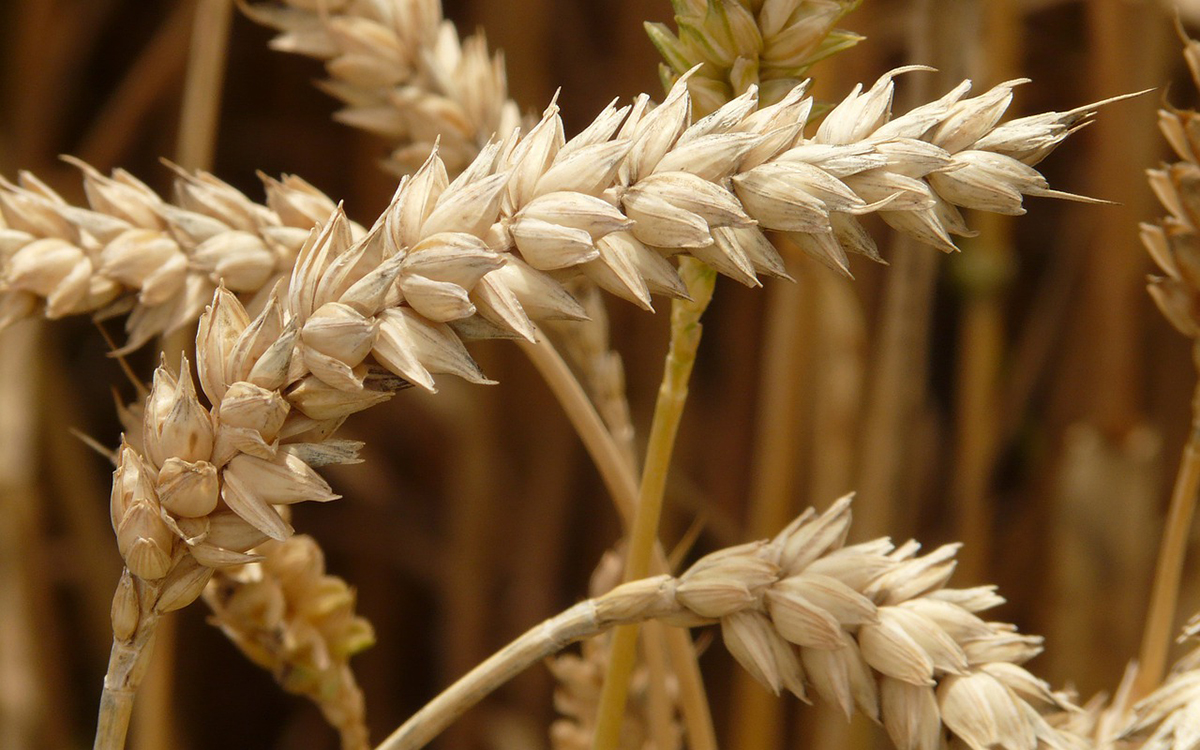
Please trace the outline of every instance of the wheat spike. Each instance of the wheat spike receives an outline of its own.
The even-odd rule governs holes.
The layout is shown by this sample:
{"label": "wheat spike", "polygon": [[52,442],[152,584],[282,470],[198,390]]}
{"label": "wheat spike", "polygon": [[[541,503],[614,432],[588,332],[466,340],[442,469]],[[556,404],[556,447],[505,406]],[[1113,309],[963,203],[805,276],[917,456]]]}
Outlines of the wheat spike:
{"label": "wheat spike", "polygon": [[673,0],[678,35],[661,23],[645,23],[647,32],[664,59],[659,71],[666,89],[695,66],[703,65],[688,85],[699,112],[708,113],[758,85],[765,104],[783,99],[791,89],[800,84],[814,64],[863,40],[862,36],[834,28],[861,0],[697,0]]}
{"label": "wheat spike", "polygon": [[915,541],[897,546],[885,539],[844,547],[850,524],[850,498],[846,496],[821,513],[808,510],[773,539],[730,548],[705,556],[677,578],[665,575],[624,584],[598,598],[585,601],[526,633],[431,702],[380,746],[380,750],[416,750],[437,735],[452,718],[524,667],[575,640],[591,637],[617,625],[653,620],[688,627],[719,623],[725,645],[744,668],[776,694],[786,690],[807,702],[809,689],[848,715],[857,710],[882,723],[900,750],[937,750],[947,734],[974,750],[998,747],[1010,750],[1065,747],[1080,741],[1050,723],[1073,705],[1019,665],[1041,652],[1041,639],[1020,634],[1012,625],[985,621],[977,614],[1002,602],[992,587],[947,589],[957,545],[947,545],[921,557]]}
{"label": "wheat spike", "polygon": [[220,570],[205,588],[204,598],[213,611],[212,620],[249,659],[270,672],[286,691],[310,697],[341,735],[343,750],[366,750],[370,747],[365,720],[364,699],[348,664],[349,658],[372,645],[375,639],[369,622],[354,614],[355,592],[340,578],[326,574],[323,554],[313,538],[298,534],[282,542],[266,542],[255,549],[262,561],[233,570]]}
{"label": "wheat spike", "polygon": [[437,142],[447,170],[454,175],[469,164],[494,134],[505,135],[522,123],[517,105],[508,98],[503,56],[489,53],[482,32],[461,41],[454,24],[443,18],[440,0],[416,0],[401,3],[378,0],[347,0],[316,4],[303,0],[242,6],[249,17],[281,32],[271,43],[272,48],[324,60],[330,77],[321,87],[346,105],[335,117],[346,124],[375,133],[397,144],[384,165],[398,174],[409,174],[421,165]]}
{"label": "wheat spike", "polygon": [[[798,88],[777,104],[759,108],[753,90],[693,123],[684,77],[657,108],[644,95],[628,107],[609,106],[581,133],[567,142],[555,105],[527,135],[492,143],[453,182],[437,154],[401,185],[390,209],[367,233],[339,212],[326,223],[333,202],[297,178],[269,181],[266,208],[207,174],[180,176],[176,205],[168,204],[123,171],[110,178],[85,169],[90,208],[71,207],[30,175],[0,192],[0,255],[3,259],[0,325],[41,310],[51,317],[87,312],[113,313],[131,306],[130,347],[192,321],[219,282],[244,296],[252,312],[260,308],[275,281],[313,282],[292,265],[308,245],[320,245],[308,261],[352,249],[359,262],[337,272],[349,280],[379,263],[375,283],[394,283],[375,308],[400,304],[428,342],[456,337],[446,323],[467,337],[489,335],[532,336],[531,319],[583,317],[582,309],[550,274],[573,268],[609,291],[648,308],[651,293],[683,294],[682,284],[666,256],[689,253],[741,282],[756,286],[758,273],[781,275],[782,266],[763,230],[783,232],[814,258],[848,274],[847,252],[879,258],[874,242],[855,217],[876,211],[891,226],[941,250],[954,250],[951,235],[968,233],[957,206],[1019,214],[1023,195],[1056,195],[1032,166],[1093,114],[1089,107],[997,123],[1012,97],[1013,81],[966,99],[968,83],[899,117],[890,116],[895,70],[864,92],[859,86],[826,116],[811,138],[803,134],[813,102]],[[429,376],[391,352],[402,376],[431,388]],[[391,333],[408,328],[398,313],[388,313]],[[324,221],[320,234],[306,231]]]}
{"label": "wheat spike", "polygon": [[[894,120],[890,116],[894,72],[865,92],[857,90],[830,112],[811,139],[802,135],[811,103],[799,90],[777,105],[758,109],[752,92],[693,124],[683,78],[656,109],[642,96],[631,108],[610,107],[579,135],[567,142],[554,106],[528,134],[492,144],[453,182],[436,154],[399,188],[386,213],[361,235],[339,208],[300,245],[288,278],[271,289],[254,317],[234,293],[220,285],[200,322],[196,351],[199,390],[185,364],[177,374],[160,366],[144,410],[142,451],[125,445],[114,478],[112,517],[119,548],[138,589],[136,617],[121,617],[106,683],[99,748],[116,745],[158,614],[194,600],[193,571],[254,562],[248,551],[268,538],[286,540],[292,530],[274,506],[337,498],[313,466],[354,460],[354,447],[328,440],[348,415],[385,400],[407,382],[433,389],[435,373],[487,383],[459,337],[498,334],[532,337],[532,318],[578,316],[579,307],[547,271],[577,268],[601,284],[618,275],[629,298],[642,299],[652,286],[678,292],[679,279],[663,256],[681,252],[693,254],[729,274],[754,282],[756,270],[769,271],[763,229],[783,231],[824,260],[844,258],[844,249],[875,253],[854,215],[878,211],[897,229],[952,249],[947,233],[962,222],[952,204],[1018,211],[1020,195],[1052,193],[1021,158],[1033,162],[1089,114],[1085,110],[995,126],[1011,95],[1011,84],[965,100],[966,86]],[[81,216],[28,182],[0,196],[0,205],[17,241],[6,265],[5,303],[60,300],[67,289],[78,307],[94,279],[113,279],[92,272],[103,247],[75,223]],[[184,182],[248,232],[270,215],[210,179],[197,177]],[[325,204],[309,191],[281,207],[305,216]],[[116,208],[94,198],[85,218],[102,223]],[[141,193],[128,205],[171,212]],[[221,243],[226,233],[210,220],[208,242]],[[68,259],[44,248],[51,236]],[[113,226],[113,240],[128,230],[125,219]],[[988,138],[994,151],[972,150]]]}

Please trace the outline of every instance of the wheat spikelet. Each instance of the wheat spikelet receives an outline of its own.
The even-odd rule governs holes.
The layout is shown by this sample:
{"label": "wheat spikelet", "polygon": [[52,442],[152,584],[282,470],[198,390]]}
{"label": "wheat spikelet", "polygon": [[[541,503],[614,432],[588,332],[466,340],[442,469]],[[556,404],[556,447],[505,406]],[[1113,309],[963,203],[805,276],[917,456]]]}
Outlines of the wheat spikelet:
{"label": "wheat spikelet", "polygon": [[672,0],[679,33],[674,35],[664,23],[646,23],[647,32],[664,59],[659,72],[667,88],[696,65],[703,65],[688,84],[696,107],[702,113],[714,111],[730,99],[744,93],[753,86],[759,86],[764,103],[773,103],[785,97],[790,90],[801,83],[811,66],[829,56],[853,46],[863,37],[834,28],[842,18],[860,3],[856,0]]}
{"label": "wheat spikelet", "polygon": [[[855,217],[877,211],[892,227],[943,250],[955,249],[949,235],[968,233],[956,206],[1019,214],[1023,195],[1061,196],[1031,167],[1092,115],[1093,107],[1028,117],[996,125],[1012,94],[1012,82],[965,100],[966,82],[933,103],[892,119],[893,71],[865,92],[857,88],[827,115],[810,139],[802,134],[813,104],[798,88],[777,105],[759,108],[753,90],[693,124],[684,78],[655,109],[643,95],[631,107],[609,107],[579,135],[567,142],[554,105],[527,135],[493,143],[452,183],[437,155],[400,187],[392,208],[367,235],[339,214],[322,235],[342,249],[356,239],[362,258],[386,256],[395,264],[392,298],[434,324],[454,323],[465,335],[532,335],[531,318],[580,318],[584,312],[549,274],[577,269],[605,289],[649,309],[651,292],[682,295],[683,285],[665,256],[691,254],[745,284],[758,285],[757,273],[782,275],[783,265],[762,230],[781,231],[819,261],[848,273],[847,251],[878,259],[877,247]],[[69,206],[31,176],[1,192],[3,274],[0,325],[42,309],[50,316],[119,309],[113,303],[139,293],[129,322],[131,346],[192,321],[216,283],[257,298],[250,309],[259,308],[272,281],[286,275],[311,226],[327,218],[331,202],[297,177],[269,183],[267,209],[206,174],[181,177],[177,205],[167,204],[125,172],[108,178],[86,169],[90,209]]]}
{"label": "wheat spikelet", "polygon": [[1041,650],[1041,639],[1020,634],[1010,625],[986,621],[977,614],[1002,602],[992,587],[947,589],[957,545],[947,545],[921,557],[914,541],[897,546],[885,539],[843,547],[851,521],[849,496],[819,514],[810,509],[771,540],[737,546],[705,556],[677,578],[665,575],[624,584],[603,596],[582,603],[531,630],[429,704],[380,746],[381,750],[414,750],[429,741],[455,716],[524,666],[574,640],[590,637],[617,625],[652,620],[687,627],[718,623],[730,654],[776,695],[786,690],[807,702],[809,689],[847,715],[857,710],[882,723],[900,750],[934,750],[949,736],[975,750],[998,747],[1008,750],[1070,747],[1080,740],[1051,725],[1065,711],[1074,710],[1069,700],[1019,666]]}
{"label": "wheat spikelet", "polygon": [[205,589],[204,598],[214,612],[212,620],[249,659],[270,672],[286,691],[310,697],[341,735],[343,750],[365,750],[370,747],[366,725],[364,699],[348,663],[350,657],[369,647],[375,641],[369,622],[354,614],[355,593],[342,579],[326,574],[323,555],[314,538],[298,534],[282,542],[266,542],[254,550],[263,557],[259,563],[218,572]]}
{"label": "wheat spikelet", "polygon": [[482,32],[461,41],[452,22],[443,19],[439,0],[346,0],[318,4],[308,0],[285,1],[242,6],[250,17],[281,32],[270,44],[274,49],[324,59],[330,78],[321,87],[346,105],[335,117],[348,125],[376,133],[397,144],[385,165],[399,174],[411,173],[423,163],[437,142],[448,171],[455,174],[470,163],[494,134],[506,135],[520,124],[519,108],[508,98],[503,56],[489,54]]}

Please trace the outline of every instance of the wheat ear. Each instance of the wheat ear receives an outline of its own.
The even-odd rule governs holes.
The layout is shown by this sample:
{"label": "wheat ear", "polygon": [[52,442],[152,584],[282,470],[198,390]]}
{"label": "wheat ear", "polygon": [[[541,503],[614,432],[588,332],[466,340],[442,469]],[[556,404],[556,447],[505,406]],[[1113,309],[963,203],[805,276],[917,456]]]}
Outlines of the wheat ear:
{"label": "wheat ear", "polygon": [[803,81],[812,65],[858,43],[862,36],[835,28],[842,18],[860,4],[860,0],[729,0],[718,2],[703,0],[672,0],[678,32],[674,34],[666,24],[646,22],[646,31],[664,59],[659,71],[666,89],[697,65],[703,66],[688,84],[697,110],[707,114],[757,85],[765,104],[779,101]]}
{"label": "wheat ear", "polygon": [[[1150,185],[1170,214],[1157,223],[1140,225],[1143,243],[1165,276],[1150,278],[1148,290],[1165,317],[1183,334],[1193,340],[1193,357],[1200,372],[1200,235],[1200,201],[1195,192],[1200,180],[1200,144],[1193,135],[1198,113],[1167,108],[1159,111],[1159,127],[1181,160],[1161,169],[1148,171]],[[1200,383],[1192,401],[1192,426],[1182,454],[1164,529],[1139,660],[1139,670],[1134,697],[1143,697],[1158,685],[1165,670],[1187,544],[1200,485]],[[1200,89],[1200,43],[1185,38],[1184,56]]]}
{"label": "wheat ear", "polygon": [[300,534],[281,542],[270,541],[254,549],[263,559],[258,563],[216,573],[202,595],[213,611],[212,620],[249,659],[270,672],[285,691],[306,696],[317,704],[328,721],[339,731],[343,750],[368,750],[370,746],[365,721],[365,702],[348,663],[349,658],[373,644],[375,638],[369,622],[354,613],[355,592],[340,578],[326,574],[323,554],[315,539]]}
{"label": "wheat ear", "polygon": [[[440,159],[434,157],[398,191],[394,225],[371,232],[375,251],[382,245],[425,248],[396,273],[406,307],[437,323],[454,323],[469,335],[516,335],[531,338],[530,318],[581,317],[582,309],[546,272],[577,269],[608,291],[649,309],[651,292],[682,295],[685,288],[664,255],[686,252],[745,284],[758,285],[757,274],[783,275],[783,265],[762,230],[781,231],[819,261],[848,273],[847,251],[878,259],[877,248],[856,217],[875,212],[896,229],[943,250],[954,250],[950,235],[968,232],[956,206],[1019,214],[1023,195],[1058,196],[1032,166],[1093,115],[1095,105],[997,124],[1012,95],[1013,81],[966,100],[967,82],[936,101],[892,118],[893,72],[865,91],[858,87],[827,115],[810,139],[803,134],[813,102],[798,88],[779,104],[759,108],[753,90],[693,124],[684,78],[655,109],[643,95],[630,107],[610,106],[578,136],[565,142],[556,106],[526,135],[494,143],[452,184]],[[209,174],[181,175],[176,204],[169,204],[121,170],[110,178],[85,169],[90,208],[71,207],[30,174],[0,191],[1,326],[41,310],[50,317],[130,309],[130,346],[194,320],[218,282],[244,295],[257,311],[275,281],[287,276],[311,227],[328,217],[331,201],[299,178],[268,182],[268,206],[260,206]],[[366,236],[358,226],[340,218],[336,233],[357,240]],[[479,211],[479,221],[463,222],[453,213],[465,209]]]}
{"label": "wheat ear", "polygon": [[345,124],[375,133],[396,145],[384,165],[400,175],[412,172],[423,163],[437,142],[448,172],[456,173],[470,164],[494,134],[506,135],[522,123],[517,106],[508,97],[503,56],[489,53],[482,32],[461,41],[453,23],[443,18],[440,0],[343,0],[320,4],[305,0],[242,5],[248,17],[282,32],[271,43],[272,48],[324,60],[330,77],[321,87],[346,105],[335,117]]}
{"label": "wheat ear", "polygon": [[886,539],[843,547],[850,522],[850,500],[847,496],[819,515],[810,509],[772,540],[738,546],[706,556],[677,578],[665,575],[623,584],[603,596],[582,602],[527,632],[432,701],[379,746],[379,750],[414,750],[424,745],[475,702],[525,668],[571,642],[599,634],[614,626],[653,619],[686,628],[718,622],[727,648],[742,666],[776,694],[786,689],[807,702],[807,687],[849,716],[856,708],[882,723],[900,750],[932,750],[941,746],[945,731],[975,749],[1034,750],[1040,743],[1061,748],[1069,740],[1043,717],[1071,708],[1070,703],[1019,665],[1040,652],[1040,639],[1019,634],[1012,626],[984,621],[976,614],[1002,602],[991,586],[965,590],[944,588],[954,568],[955,544],[918,557],[914,541],[896,547]]}

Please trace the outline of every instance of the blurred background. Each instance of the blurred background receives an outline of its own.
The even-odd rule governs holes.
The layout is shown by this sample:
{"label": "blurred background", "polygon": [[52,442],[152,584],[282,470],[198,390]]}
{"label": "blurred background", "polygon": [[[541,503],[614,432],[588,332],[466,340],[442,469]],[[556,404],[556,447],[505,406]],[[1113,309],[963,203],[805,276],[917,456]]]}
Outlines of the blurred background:
{"label": "blurred background", "polygon": [[[901,63],[926,61],[941,72],[902,77],[897,107],[937,96],[965,76],[982,86],[1023,76],[1011,113],[1054,111],[1153,86],[1151,94],[1110,107],[1041,166],[1053,187],[1115,201],[1107,207],[1031,198],[1023,218],[968,217],[981,233],[953,257],[908,245],[886,250],[894,235],[873,224],[891,268],[855,258],[852,282],[800,257],[788,258],[795,285],[771,280],[758,291],[721,279],[708,322],[669,489],[662,538],[668,549],[697,528],[691,555],[768,534],[810,504],[820,507],[857,488],[855,539],[915,537],[927,545],[964,541],[957,585],[996,583],[1010,602],[994,616],[1047,636],[1047,650],[1030,668],[1057,686],[1073,685],[1083,698],[1114,687],[1137,647],[1165,503],[1188,425],[1194,374],[1187,343],[1155,311],[1143,287],[1150,265],[1138,241],[1137,223],[1161,214],[1142,173],[1168,157],[1154,114],[1165,101],[1188,108],[1198,99],[1181,59],[1174,9],[1148,0],[868,0],[841,24],[869,39],[815,68],[817,96],[829,100]],[[618,519],[585,453],[551,395],[516,346],[485,341],[472,350],[497,387],[445,383],[436,397],[409,391],[349,422],[346,436],[366,440],[365,464],[328,472],[342,502],[298,510],[295,526],[318,537],[334,572],[358,588],[360,611],[375,624],[379,644],[354,660],[379,740],[443,686],[533,624],[586,596],[588,574],[620,534]],[[87,747],[110,642],[109,603],[121,567],[107,513],[111,466],[76,437],[77,432],[112,447],[120,437],[113,403],[134,393],[93,322],[27,322],[0,335],[0,739],[6,749]],[[122,166],[163,192],[171,174],[157,159],[174,154],[196,0],[8,0],[0,5],[0,174],[30,170],[74,202],[83,199],[78,171],[56,158],[69,152],[104,170]],[[387,204],[396,179],[377,168],[387,145],[329,119],[336,104],[310,84],[324,73],[318,63],[268,51],[269,33],[234,12],[213,172],[257,199],[263,195],[255,170],[299,173],[367,223]],[[656,57],[641,22],[671,20],[668,0],[445,0],[463,35],[485,27],[492,47],[506,51],[512,96],[526,109],[540,111],[558,88],[567,129],[582,127],[611,98],[660,93]],[[307,700],[283,694],[206,622],[201,603],[180,612],[139,700],[131,748],[333,748],[338,740]],[[536,667],[465,718],[442,747],[543,747],[553,713],[550,674]],[[608,299],[613,346],[623,357],[633,424],[644,442],[666,346],[666,319]],[[732,661],[715,647],[701,657],[719,728],[727,747],[742,747]],[[778,701],[779,746],[809,747],[842,731],[790,698]],[[1200,607],[1195,575],[1189,575],[1181,617]],[[143,350],[129,359],[135,373],[148,378],[154,353]]]}

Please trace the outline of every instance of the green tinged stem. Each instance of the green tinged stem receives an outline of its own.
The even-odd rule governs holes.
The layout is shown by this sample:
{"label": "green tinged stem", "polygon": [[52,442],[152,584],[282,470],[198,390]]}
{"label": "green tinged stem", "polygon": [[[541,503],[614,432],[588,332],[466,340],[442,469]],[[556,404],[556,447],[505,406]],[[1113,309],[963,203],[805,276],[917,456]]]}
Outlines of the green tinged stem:
{"label": "green tinged stem", "polygon": [[[644,578],[648,573],[662,511],[667,477],[678,431],[688,394],[688,385],[702,334],[700,319],[710,303],[717,273],[699,261],[684,257],[680,263],[680,272],[687,285],[691,299],[674,301],[672,307],[670,345],[655,407],[636,511],[632,528],[625,568],[625,581]],[[637,625],[618,627],[614,633],[609,660],[600,700],[593,746],[597,750],[613,750],[617,745],[628,692],[629,681],[636,659]],[[699,747],[698,738],[692,737],[693,747]]]}

